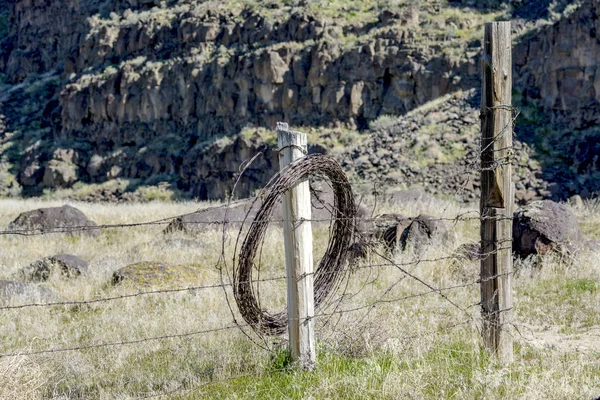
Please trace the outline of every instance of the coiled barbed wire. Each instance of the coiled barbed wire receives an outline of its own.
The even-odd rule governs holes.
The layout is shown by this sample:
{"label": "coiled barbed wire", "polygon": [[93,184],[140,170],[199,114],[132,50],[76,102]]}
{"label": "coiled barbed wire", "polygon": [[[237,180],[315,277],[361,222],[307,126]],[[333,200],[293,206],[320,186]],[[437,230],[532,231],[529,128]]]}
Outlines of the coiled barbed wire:
{"label": "coiled barbed wire", "polygon": [[275,207],[283,195],[303,180],[316,176],[330,181],[334,196],[334,202],[329,243],[322,259],[314,274],[314,302],[316,308],[325,301],[329,294],[337,289],[343,280],[344,265],[347,257],[348,249],[352,242],[355,230],[356,207],[350,183],[339,164],[332,158],[319,154],[306,156],[290,164],[269,182],[255,201],[262,200],[262,204],[249,228],[240,250],[237,266],[234,271],[234,278],[233,290],[235,299],[242,317],[260,335],[271,336],[284,334],[287,326],[287,311],[283,311],[273,314],[261,309],[252,284],[252,272],[256,255],[263,240]]}

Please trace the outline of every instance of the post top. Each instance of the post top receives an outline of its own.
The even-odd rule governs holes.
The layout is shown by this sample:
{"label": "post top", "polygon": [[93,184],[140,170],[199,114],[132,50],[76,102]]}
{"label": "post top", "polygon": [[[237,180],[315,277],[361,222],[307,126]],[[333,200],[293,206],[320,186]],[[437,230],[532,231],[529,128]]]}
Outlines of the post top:
{"label": "post top", "polygon": [[307,141],[307,137],[306,133],[289,130],[287,123],[279,122],[277,124],[278,144],[280,149],[287,146],[291,145],[296,146],[301,146],[306,152]]}
{"label": "post top", "polygon": [[501,25],[510,25],[511,23],[511,21],[491,21],[493,22],[489,22],[485,23],[486,26]]}

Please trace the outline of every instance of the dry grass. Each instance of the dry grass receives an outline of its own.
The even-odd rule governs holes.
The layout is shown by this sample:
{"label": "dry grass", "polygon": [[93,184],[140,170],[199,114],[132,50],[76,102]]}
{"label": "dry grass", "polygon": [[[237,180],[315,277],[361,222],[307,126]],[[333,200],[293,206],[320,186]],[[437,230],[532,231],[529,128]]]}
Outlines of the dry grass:
{"label": "dry grass", "polygon": [[[0,358],[0,398],[15,399],[131,398],[185,388],[194,390],[179,393],[175,398],[436,398],[549,399],[588,398],[600,395],[600,343],[598,339],[600,296],[600,254],[588,253],[569,261],[549,257],[541,270],[536,270],[526,261],[515,281],[515,362],[507,366],[496,361],[481,346],[479,323],[478,263],[447,260],[409,264],[418,258],[410,254],[395,254],[395,262],[405,263],[408,271],[436,287],[462,286],[443,292],[455,305],[433,293],[407,298],[430,290],[391,266],[360,268],[386,261],[373,252],[350,277],[342,299],[317,313],[327,314],[380,302],[376,306],[317,318],[319,362],[317,373],[278,372],[288,364],[279,340],[270,340],[258,348],[237,329],[125,345],[39,355]],[[221,288],[144,296],[76,307],[64,306],[0,311],[0,354],[115,342],[207,330],[231,325],[232,317]],[[204,245],[180,250],[167,244],[159,226],[103,231],[99,238],[71,237],[55,234],[37,237],[0,236],[0,278],[9,278],[32,261],[57,253],[72,253],[89,261],[93,273],[72,281],[54,277],[44,285],[70,300],[94,299],[149,289],[126,285],[115,287],[109,284],[112,272],[126,264],[146,260],[188,265],[199,271],[194,284],[218,284],[219,274],[215,267],[221,250],[221,232],[211,228],[193,238]],[[186,213],[207,205],[196,203],[158,203],[119,205],[87,204],[74,204],[98,223],[139,222]],[[470,210],[453,205],[416,203],[404,205],[375,204],[376,213],[395,212],[414,217],[423,211],[438,217],[451,217]],[[279,227],[272,227],[263,250],[263,277],[282,275],[283,246]],[[260,286],[263,306],[273,310],[285,306],[285,283],[278,281]],[[5,226],[21,212],[50,204],[37,201],[1,201],[0,226]],[[600,213],[591,202],[586,209],[576,210],[589,237],[599,237]],[[457,244],[478,240],[477,220],[452,224]],[[315,255],[321,254],[328,238],[326,229],[315,229]],[[446,258],[452,248],[431,248],[421,259]],[[231,232],[225,249],[230,259],[236,236]]]}

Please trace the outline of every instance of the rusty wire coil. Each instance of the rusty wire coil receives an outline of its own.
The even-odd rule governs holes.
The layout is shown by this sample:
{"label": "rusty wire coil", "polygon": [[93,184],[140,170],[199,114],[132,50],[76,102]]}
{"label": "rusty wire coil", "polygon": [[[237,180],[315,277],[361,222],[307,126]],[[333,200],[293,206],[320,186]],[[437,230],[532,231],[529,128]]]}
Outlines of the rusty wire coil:
{"label": "rusty wire coil", "polygon": [[287,327],[287,310],[273,314],[261,309],[252,282],[252,273],[254,266],[254,259],[263,240],[275,207],[284,193],[308,177],[324,178],[330,181],[334,196],[329,244],[314,274],[314,301],[316,309],[326,300],[329,294],[336,290],[343,280],[344,265],[353,237],[355,226],[356,208],[351,186],[344,172],[336,161],[326,156],[316,154],[306,156],[290,164],[273,178],[254,201],[253,205],[258,201],[262,201],[261,206],[249,227],[240,250],[237,266],[233,272],[233,293],[240,312],[244,319],[259,335],[272,336],[284,334]]}

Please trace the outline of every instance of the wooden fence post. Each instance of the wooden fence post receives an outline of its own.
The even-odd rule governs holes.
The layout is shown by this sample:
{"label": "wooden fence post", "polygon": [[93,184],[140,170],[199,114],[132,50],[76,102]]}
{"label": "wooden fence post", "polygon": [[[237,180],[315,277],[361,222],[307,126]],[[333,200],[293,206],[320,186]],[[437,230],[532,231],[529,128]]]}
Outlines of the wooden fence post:
{"label": "wooden fence post", "polygon": [[512,306],[512,220],[514,196],[511,180],[511,166],[513,123],[511,100],[512,79],[511,32],[510,22],[492,22],[485,25],[484,41],[481,114],[482,120],[481,167],[481,240],[482,244],[481,277],[481,297],[484,341],[487,348],[506,361],[513,361],[513,339],[511,330]]}
{"label": "wooden fence post", "polygon": [[[316,362],[314,322],[313,252],[311,222],[311,202],[309,182],[305,180],[286,193],[283,200],[283,222],[287,284],[288,321],[290,348],[293,360],[304,370],[313,370]],[[278,122],[277,127],[280,170],[295,160],[305,156],[307,149],[307,134],[288,130],[288,124]]]}

